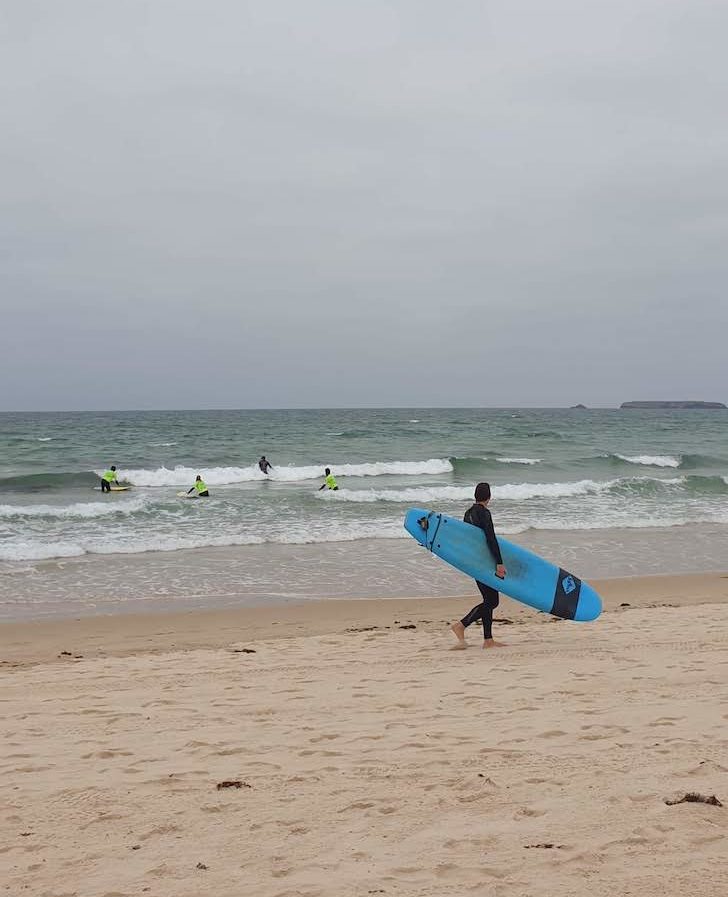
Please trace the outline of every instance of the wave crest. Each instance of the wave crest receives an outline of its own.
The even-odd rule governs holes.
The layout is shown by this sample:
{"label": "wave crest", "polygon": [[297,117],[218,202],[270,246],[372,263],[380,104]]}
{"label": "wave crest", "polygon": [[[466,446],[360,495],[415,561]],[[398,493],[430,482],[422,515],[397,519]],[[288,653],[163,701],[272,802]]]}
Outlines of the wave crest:
{"label": "wave crest", "polygon": [[56,518],[61,519],[70,518],[89,519],[118,514],[132,514],[144,509],[146,503],[142,497],[120,501],[113,499],[107,502],[79,502],[63,506],[43,505],[0,505],[0,518]]}
{"label": "wave crest", "polygon": [[323,478],[324,467],[329,466],[336,477],[370,477],[386,475],[417,475],[438,474],[452,472],[453,468],[449,460],[442,458],[434,458],[423,461],[388,461],[337,465],[329,463],[317,465],[276,467],[266,476],[256,467],[235,467],[193,468],[185,466],[178,466],[172,469],[164,467],[153,469],[128,469],[119,471],[119,479],[137,486],[149,487],[189,485],[199,473],[210,486],[270,480],[281,482],[296,482]]}
{"label": "wave crest", "polygon": [[646,455],[626,456],[615,452],[614,457],[624,462],[637,465],[663,467],[676,468],[681,465],[682,459],[680,456],[664,455]]}

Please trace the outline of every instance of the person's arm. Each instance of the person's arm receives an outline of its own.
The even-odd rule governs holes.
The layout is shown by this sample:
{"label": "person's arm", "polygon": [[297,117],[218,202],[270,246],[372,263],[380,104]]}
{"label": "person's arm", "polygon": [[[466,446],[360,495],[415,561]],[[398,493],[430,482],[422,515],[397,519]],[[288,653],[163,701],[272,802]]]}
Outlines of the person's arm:
{"label": "person's arm", "polygon": [[195,488],[194,484],[187,492],[187,494],[188,494],[192,493],[195,489]]}
{"label": "person's arm", "polygon": [[496,562],[496,574],[500,577],[505,576],[505,570],[500,549],[494,529],[491,513],[486,509],[483,509],[483,513],[479,514],[481,526],[484,532],[488,547],[492,555]]}
{"label": "person's arm", "polygon": [[327,485],[325,482],[319,489],[318,491],[320,491],[324,490],[327,486]]}

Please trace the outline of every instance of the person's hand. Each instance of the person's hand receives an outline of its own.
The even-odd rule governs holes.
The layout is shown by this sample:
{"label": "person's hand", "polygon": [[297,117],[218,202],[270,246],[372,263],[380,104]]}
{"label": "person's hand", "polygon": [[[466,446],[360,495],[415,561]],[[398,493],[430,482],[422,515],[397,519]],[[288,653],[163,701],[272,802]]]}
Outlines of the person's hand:
{"label": "person's hand", "polygon": [[495,573],[497,577],[502,579],[506,577],[506,567],[502,564],[497,564]]}

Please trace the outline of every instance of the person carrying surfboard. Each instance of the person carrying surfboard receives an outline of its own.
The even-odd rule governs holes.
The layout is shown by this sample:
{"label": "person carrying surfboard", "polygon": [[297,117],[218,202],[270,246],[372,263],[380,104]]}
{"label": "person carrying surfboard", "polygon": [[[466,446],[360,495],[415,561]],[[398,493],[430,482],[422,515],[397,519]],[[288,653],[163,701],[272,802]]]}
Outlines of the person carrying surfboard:
{"label": "person carrying surfboard", "polygon": [[325,480],[324,484],[320,487],[318,491],[322,491],[323,489],[327,488],[332,491],[338,491],[338,486],[335,477],[331,474],[331,470],[327,467],[325,470]]}
{"label": "person carrying surfboard", "polygon": [[118,483],[116,469],[116,465],[111,465],[111,467],[105,471],[101,478],[101,492],[111,492],[111,483]]}
{"label": "person carrying surfboard", "polygon": [[197,494],[197,497],[209,497],[209,492],[207,486],[202,479],[201,475],[197,475],[195,484],[190,488],[187,493],[188,495],[196,490]]}
{"label": "person carrying surfboard", "polygon": [[[476,584],[483,599],[482,603],[476,606],[462,619],[453,623],[450,628],[458,640],[458,647],[466,648],[465,629],[478,619],[482,620],[484,637],[483,648],[501,647],[503,643],[494,640],[492,634],[493,610],[499,605],[499,592],[483,583],[476,580]],[[491,489],[488,483],[482,482],[477,484],[474,496],[475,502],[466,512],[463,518],[465,522],[482,529],[490,552],[496,563],[496,577],[505,578],[506,570],[495,533],[491,514],[487,507],[491,497]]]}
{"label": "person carrying surfboard", "polygon": [[274,468],[266,458],[265,455],[262,455],[258,463],[259,468],[264,474],[268,474],[269,469],[270,470]]}

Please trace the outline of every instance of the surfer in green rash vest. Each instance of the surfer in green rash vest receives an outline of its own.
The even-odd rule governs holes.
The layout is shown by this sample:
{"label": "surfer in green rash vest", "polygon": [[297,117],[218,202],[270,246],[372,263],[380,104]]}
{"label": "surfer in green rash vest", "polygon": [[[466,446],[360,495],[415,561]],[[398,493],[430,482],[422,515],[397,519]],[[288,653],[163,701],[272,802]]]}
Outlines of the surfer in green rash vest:
{"label": "surfer in green rash vest", "polygon": [[[476,580],[476,584],[484,601],[475,607],[462,619],[453,623],[450,628],[458,640],[457,648],[466,648],[465,631],[468,626],[479,619],[482,621],[484,636],[483,648],[502,647],[503,643],[495,641],[492,636],[493,610],[499,605],[499,592],[483,583]],[[490,552],[496,563],[495,575],[500,578],[505,578],[506,573],[488,505],[491,497],[491,489],[488,483],[482,482],[477,484],[474,496],[475,502],[464,515],[464,521],[482,529]]]}
{"label": "surfer in green rash vest", "polygon": [[209,497],[208,487],[202,479],[201,475],[197,475],[195,483],[190,489],[187,493],[188,495],[196,491],[197,497]]}
{"label": "surfer in green rash vest", "polygon": [[324,484],[320,487],[318,491],[322,491],[322,490],[327,488],[332,491],[338,491],[338,486],[335,477],[331,474],[331,470],[327,467],[325,470],[325,480]]}
{"label": "surfer in green rash vest", "polygon": [[116,469],[116,465],[111,465],[111,467],[105,471],[101,478],[101,492],[111,492],[111,483],[118,483]]}

